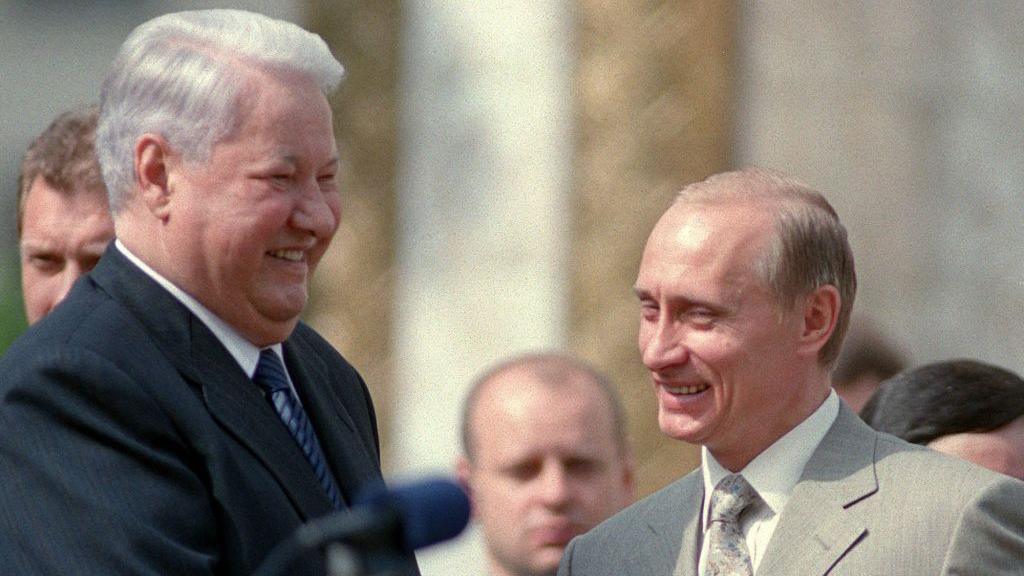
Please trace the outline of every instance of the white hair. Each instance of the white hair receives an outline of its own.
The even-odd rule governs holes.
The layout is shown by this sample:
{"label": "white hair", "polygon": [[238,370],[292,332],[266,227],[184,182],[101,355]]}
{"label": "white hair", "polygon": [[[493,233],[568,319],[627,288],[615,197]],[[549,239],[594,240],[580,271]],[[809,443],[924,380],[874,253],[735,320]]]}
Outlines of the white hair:
{"label": "white hair", "polygon": [[137,27],[123,43],[102,85],[96,147],[112,211],[119,211],[135,186],[134,149],[138,137],[147,132],[160,135],[188,161],[204,162],[215,144],[230,136],[238,126],[243,108],[238,103],[240,88],[245,85],[246,65],[271,71],[282,70],[309,75],[325,95],[335,91],[344,75],[344,69],[320,37],[292,23],[241,10],[202,10],[167,14],[148,21]]}

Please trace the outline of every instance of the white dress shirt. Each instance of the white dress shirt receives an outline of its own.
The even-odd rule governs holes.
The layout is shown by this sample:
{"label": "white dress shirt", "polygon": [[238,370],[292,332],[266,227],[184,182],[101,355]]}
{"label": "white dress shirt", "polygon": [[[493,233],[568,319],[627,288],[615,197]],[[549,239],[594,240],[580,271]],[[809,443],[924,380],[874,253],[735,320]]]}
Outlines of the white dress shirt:
{"label": "white dress shirt", "polygon": [[[780,515],[812,454],[836,419],[839,411],[839,398],[833,390],[820,407],[807,418],[757,456],[739,472],[761,497],[764,503],[750,508],[740,517],[740,527],[747,543],[755,574],[776,526]],[[706,531],[710,513],[710,498],[715,486],[731,472],[722,466],[706,448],[702,447],[702,470],[704,482],[704,494],[702,518],[702,531]],[[703,537],[697,574],[705,574],[708,550],[708,539]]]}
{"label": "white dress shirt", "polygon": [[[115,239],[115,246],[120,252],[185,306],[206,325],[236,361],[250,379],[253,377],[258,364],[261,349],[250,342],[229,325],[180,288],[151,268],[123,245],[119,239]],[[270,346],[284,362],[282,345],[278,343]],[[294,397],[299,400],[286,367],[285,372]]]}

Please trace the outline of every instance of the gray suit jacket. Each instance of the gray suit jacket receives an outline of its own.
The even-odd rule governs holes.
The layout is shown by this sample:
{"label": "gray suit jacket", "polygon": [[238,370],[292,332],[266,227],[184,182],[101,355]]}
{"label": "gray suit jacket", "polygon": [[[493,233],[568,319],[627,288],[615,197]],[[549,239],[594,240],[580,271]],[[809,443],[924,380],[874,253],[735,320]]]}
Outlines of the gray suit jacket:
{"label": "gray suit jacket", "polygon": [[[783,512],[757,572],[757,576],[986,575],[1024,575],[1024,483],[872,430],[844,405],[837,419],[809,461]],[[569,543],[558,576],[597,576],[652,575],[697,576],[697,557],[701,546],[700,513],[704,493],[699,469],[627,509]]]}

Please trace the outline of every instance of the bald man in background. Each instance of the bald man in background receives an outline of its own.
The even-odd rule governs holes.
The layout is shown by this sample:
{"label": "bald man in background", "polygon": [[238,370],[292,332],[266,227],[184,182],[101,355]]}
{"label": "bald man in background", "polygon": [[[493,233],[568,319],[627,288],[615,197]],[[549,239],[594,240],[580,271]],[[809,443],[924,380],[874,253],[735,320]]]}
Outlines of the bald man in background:
{"label": "bald man in background", "polygon": [[17,228],[19,236],[22,290],[28,324],[34,324],[61,302],[77,279],[93,268],[114,236],[114,229],[104,185],[94,147],[98,109],[94,106],[85,109],[64,112],[29,146],[20,168],[18,195]]}
{"label": "bald man in background", "polygon": [[464,453],[457,465],[459,476],[471,495],[475,518],[481,525],[486,545],[490,576],[542,576],[555,574],[565,546],[575,536],[585,532],[635,500],[634,467],[626,439],[623,409],[609,381],[592,367],[570,356],[554,353],[520,356],[501,362],[483,374],[473,385],[463,407],[462,436]]}

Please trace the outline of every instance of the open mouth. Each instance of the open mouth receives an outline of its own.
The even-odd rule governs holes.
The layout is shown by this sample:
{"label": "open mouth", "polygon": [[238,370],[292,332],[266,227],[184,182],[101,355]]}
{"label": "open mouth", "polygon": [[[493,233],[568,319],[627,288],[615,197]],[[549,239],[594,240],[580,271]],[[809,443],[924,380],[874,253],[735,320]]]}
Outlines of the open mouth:
{"label": "open mouth", "polygon": [[706,390],[711,387],[709,385],[702,383],[703,384],[678,386],[663,385],[664,389],[671,394],[676,395],[690,395],[697,394]]}
{"label": "open mouth", "polygon": [[304,252],[301,250],[272,250],[267,253],[272,257],[292,262],[302,262],[304,258]]}

